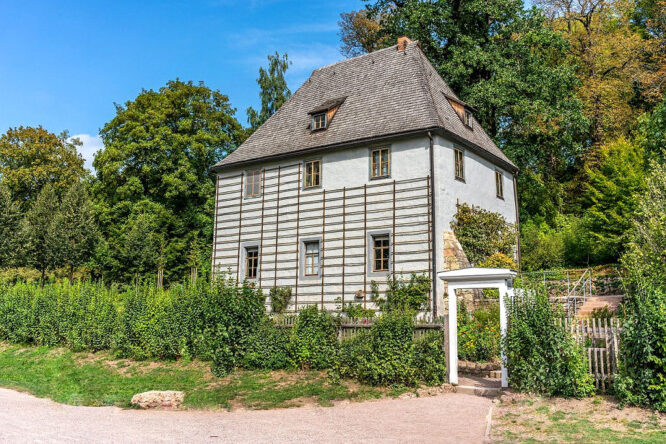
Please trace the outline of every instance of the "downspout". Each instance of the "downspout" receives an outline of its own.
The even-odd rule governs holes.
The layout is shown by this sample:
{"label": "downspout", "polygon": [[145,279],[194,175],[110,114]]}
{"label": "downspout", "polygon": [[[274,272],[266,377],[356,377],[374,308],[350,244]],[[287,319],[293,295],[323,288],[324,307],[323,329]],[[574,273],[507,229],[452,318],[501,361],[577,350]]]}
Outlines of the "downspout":
{"label": "downspout", "polygon": [[430,185],[431,191],[430,195],[431,215],[431,247],[432,251],[431,260],[431,264],[433,280],[431,283],[432,287],[433,309],[433,319],[437,319],[437,285],[436,278],[437,274],[436,265],[436,260],[437,254],[436,247],[436,209],[435,186],[434,149],[434,143],[432,133],[428,130],[429,146],[430,180]]}
{"label": "downspout", "polygon": [[514,172],[513,177],[513,182],[514,200],[516,223],[516,236],[517,254],[516,258],[519,272],[521,271],[521,256],[520,233],[520,223],[518,202],[517,191],[517,184],[516,175]]}

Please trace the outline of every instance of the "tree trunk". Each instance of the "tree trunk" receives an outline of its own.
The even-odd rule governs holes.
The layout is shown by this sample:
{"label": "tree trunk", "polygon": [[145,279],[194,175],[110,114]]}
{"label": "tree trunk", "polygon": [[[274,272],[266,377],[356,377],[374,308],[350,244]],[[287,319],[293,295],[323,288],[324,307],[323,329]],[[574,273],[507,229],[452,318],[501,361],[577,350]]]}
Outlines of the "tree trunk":
{"label": "tree trunk", "polygon": [[43,288],[45,283],[46,271],[46,270],[44,267],[41,271],[41,281],[40,285],[42,289]]}
{"label": "tree trunk", "polygon": [[69,280],[70,285],[74,284],[73,283],[73,279],[74,267],[73,265],[70,265]]}

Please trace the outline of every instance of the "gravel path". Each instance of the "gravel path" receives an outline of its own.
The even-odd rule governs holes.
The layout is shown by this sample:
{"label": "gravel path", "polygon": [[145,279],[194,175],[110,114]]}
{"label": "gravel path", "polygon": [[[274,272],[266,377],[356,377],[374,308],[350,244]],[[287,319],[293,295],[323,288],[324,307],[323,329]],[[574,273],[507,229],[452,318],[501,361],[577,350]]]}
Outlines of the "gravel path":
{"label": "gravel path", "polygon": [[208,443],[239,442],[255,443],[260,442],[446,442],[467,443],[484,442],[487,415],[492,404],[489,399],[469,395],[452,393],[420,398],[383,400],[359,403],[342,403],[330,408],[312,407],[258,411],[151,411],[125,410],[113,407],[91,407],[69,406],[10,390],[0,388],[0,442],[204,442]]}

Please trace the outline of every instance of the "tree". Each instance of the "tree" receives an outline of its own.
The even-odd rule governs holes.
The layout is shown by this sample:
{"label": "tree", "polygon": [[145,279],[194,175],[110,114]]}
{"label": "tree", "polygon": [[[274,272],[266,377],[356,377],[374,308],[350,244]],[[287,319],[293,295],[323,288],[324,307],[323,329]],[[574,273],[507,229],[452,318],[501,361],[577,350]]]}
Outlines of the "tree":
{"label": "tree", "polygon": [[636,143],[641,146],[649,157],[656,159],[660,159],[662,162],[666,160],[666,98],[659,105],[655,107],[651,113],[647,113],[641,116],[638,120],[638,128],[635,135]]}
{"label": "tree", "polygon": [[85,264],[93,257],[99,237],[98,229],[94,214],[92,203],[86,183],[78,183],[71,186],[63,197],[59,212],[54,221],[58,228],[55,233],[59,236],[56,240],[60,249],[61,265],[69,268],[69,276],[70,284],[73,280],[73,274],[75,269]]}
{"label": "tree", "polygon": [[44,186],[50,183],[57,195],[62,195],[71,184],[77,182],[87,175],[81,155],[77,151],[77,147],[82,143],[77,139],[70,139],[66,131],[57,136],[41,127],[21,127],[11,128],[0,137],[0,179],[19,202],[31,204]]}
{"label": "tree", "polygon": [[20,244],[19,240],[20,232],[21,214],[20,207],[17,202],[13,200],[10,191],[0,183],[0,269],[9,267],[14,264]]}
{"label": "tree", "polygon": [[621,263],[628,272],[630,282],[635,286],[644,288],[654,286],[664,289],[666,272],[666,164],[662,164],[652,161],[650,167],[650,172],[646,182],[645,190],[637,198],[638,205],[629,235],[629,240],[622,258]]}
{"label": "tree", "polygon": [[362,54],[371,52],[384,45],[384,40],[377,35],[381,29],[381,25],[375,20],[370,17],[367,10],[346,12],[341,13],[338,23],[342,43],[341,52],[345,57],[354,57]]}
{"label": "tree", "polygon": [[54,185],[47,183],[42,189],[27,213],[22,226],[24,245],[24,264],[33,267],[41,273],[41,283],[43,287],[46,277],[46,272],[57,267],[61,258],[61,246],[59,241],[62,237],[59,232],[59,226],[54,222],[59,213],[59,200]]}
{"label": "tree", "polygon": [[150,213],[159,215],[159,226],[163,237],[166,275],[183,276],[188,269],[186,257],[194,241],[210,246],[212,241],[213,211],[215,199],[214,174],[209,170],[213,165],[235,149],[245,136],[244,131],[234,116],[235,112],[226,96],[201,84],[177,80],[171,81],[157,91],[144,90],[133,100],[116,107],[116,116],[102,128],[100,132],[105,148],[97,154],[93,163],[98,175],[92,190],[98,203],[98,218],[102,232],[108,240],[113,267],[107,274],[113,279],[130,280],[135,269],[124,262],[128,219],[143,211],[148,204],[152,209]]}
{"label": "tree", "polygon": [[589,145],[596,146],[622,136],[627,136],[637,117],[643,111],[640,106],[657,98],[654,91],[641,91],[649,82],[650,71],[649,64],[652,42],[641,35],[631,21],[635,2],[624,0],[540,0],[541,4],[551,13],[551,26],[569,40],[569,62],[575,66],[581,83],[577,93],[585,105],[585,113],[591,124],[588,135]]}
{"label": "tree", "polygon": [[643,149],[622,138],[614,142],[604,145],[600,149],[600,160],[598,164],[586,167],[585,199],[588,207],[586,213],[586,225],[592,237],[592,253],[596,262],[605,263],[618,259],[626,241],[627,234],[632,224],[637,206],[636,196],[644,187],[645,166],[644,153]]}
{"label": "tree", "polygon": [[290,64],[287,54],[281,55],[277,52],[268,56],[268,71],[260,66],[257,82],[260,87],[261,109],[258,113],[252,107],[248,107],[247,112],[251,133],[260,126],[284,104],[291,96],[291,92],[287,86],[284,75]]}
{"label": "tree", "polygon": [[[574,68],[564,63],[568,42],[547,26],[545,17],[538,9],[523,10],[521,0],[443,0],[428,2],[413,0],[398,1],[378,0],[367,6],[367,17],[378,22],[381,28],[377,32],[378,46],[394,44],[398,36],[406,35],[418,40],[423,51],[444,78],[463,100],[479,109],[475,116],[493,139],[523,171],[518,177],[522,218],[531,215],[536,201],[559,209],[558,190],[533,196],[529,194],[531,190],[522,180],[528,179],[543,183],[546,191],[552,189],[550,183],[558,183],[572,175],[583,154],[583,143],[588,124],[582,113],[582,103],[576,96],[578,81]],[[360,48],[368,45],[359,41]]]}

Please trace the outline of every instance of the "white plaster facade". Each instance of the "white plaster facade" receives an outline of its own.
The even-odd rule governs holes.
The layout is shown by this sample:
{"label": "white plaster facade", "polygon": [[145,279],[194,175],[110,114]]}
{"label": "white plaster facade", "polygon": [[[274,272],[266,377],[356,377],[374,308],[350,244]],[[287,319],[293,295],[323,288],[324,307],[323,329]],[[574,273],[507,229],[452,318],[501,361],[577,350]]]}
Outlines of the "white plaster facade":
{"label": "white plaster facade", "polygon": [[[296,306],[317,303],[328,309],[338,309],[343,296],[345,302],[359,302],[369,306],[369,289],[372,279],[382,285],[387,276],[372,272],[368,266],[370,234],[390,234],[392,244],[391,266],[398,273],[427,273],[436,287],[437,305],[442,313],[444,288],[441,280],[435,278],[436,272],[444,268],[443,247],[443,231],[449,230],[458,202],[477,206],[503,215],[508,222],[516,223],[513,174],[490,161],[440,135],[433,135],[434,185],[434,219],[430,213],[430,138],[425,135],[391,140],[382,143],[321,152],[233,169],[226,169],[218,174],[216,204],[213,270],[226,271],[242,280],[244,276],[244,251],[247,246],[257,246],[260,252],[258,285],[267,290],[275,285],[292,287]],[[318,276],[302,276],[302,242],[309,239],[320,239],[322,271]],[[391,174],[389,178],[370,179],[370,150],[380,146],[390,146]],[[310,159],[322,159],[321,187],[313,190],[302,190],[302,162]],[[263,192],[261,197],[244,198],[242,187],[247,170],[264,170]],[[461,181],[454,177],[454,147],[464,150],[465,180]],[[504,199],[496,196],[495,171],[502,172]],[[433,248],[431,225],[434,220],[435,227]],[[431,255],[435,258],[434,270]]]}

